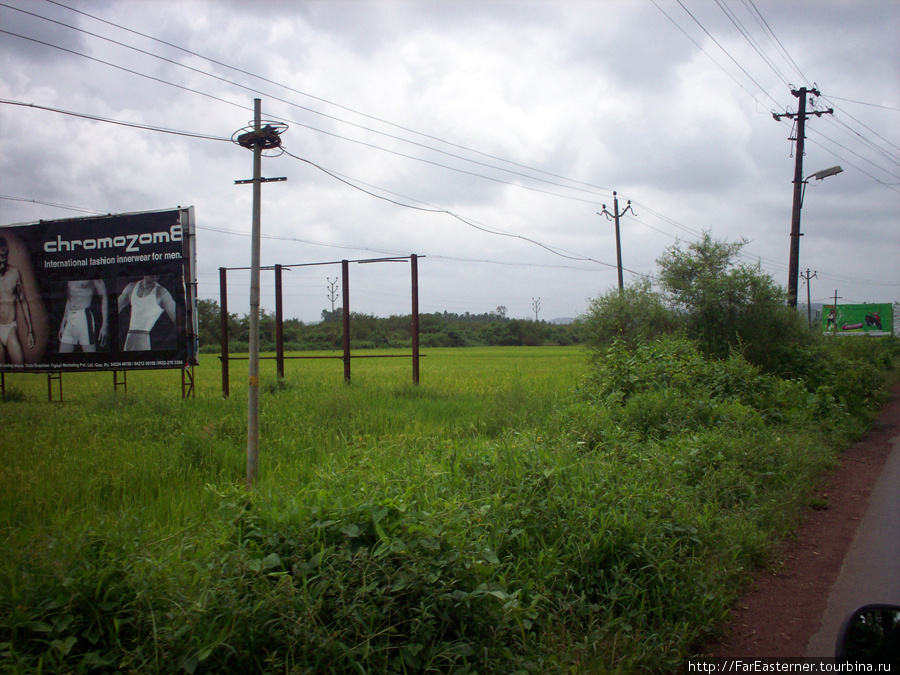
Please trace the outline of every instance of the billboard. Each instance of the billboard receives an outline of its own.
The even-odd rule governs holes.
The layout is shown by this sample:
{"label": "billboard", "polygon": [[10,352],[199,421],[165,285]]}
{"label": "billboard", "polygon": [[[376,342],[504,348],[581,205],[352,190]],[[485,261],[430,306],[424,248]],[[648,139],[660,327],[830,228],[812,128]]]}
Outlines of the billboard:
{"label": "billboard", "polygon": [[48,221],[0,227],[0,370],[7,372],[179,368],[196,363],[197,327],[193,207],[178,209]]}
{"label": "billboard", "polygon": [[822,312],[823,330],[829,334],[855,334],[888,335],[893,332],[893,304],[869,304],[825,305]]}

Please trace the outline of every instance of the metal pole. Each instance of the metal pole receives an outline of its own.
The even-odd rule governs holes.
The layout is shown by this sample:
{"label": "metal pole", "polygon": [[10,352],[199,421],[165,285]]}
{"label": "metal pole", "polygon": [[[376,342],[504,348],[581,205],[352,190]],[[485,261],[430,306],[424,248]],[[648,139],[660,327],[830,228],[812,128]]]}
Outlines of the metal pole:
{"label": "metal pole", "polygon": [[229,379],[229,347],[228,324],[227,297],[227,283],[226,268],[222,267],[220,271],[220,332],[222,383],[222,394],[225,399],[230,395]]}
{"label": "metal pole", "polygon": [[417,256],[415,253],[410,256],[412,292],[412,377],[414,385],[419,384],[419,297],[418,279]]}
{"label": "metal pole", "polygon": [[798,93],[799,109],[797,116],[797,141],[793,187],[793,197],[789,267],[788,292],[788,303],[790,307],[796,308],[797,303],[799,268],[799,246],[802,199],[803,175],[803,163],[805,132],[807,91],[806,87],[801,87]]}
{"label": "metal pole", "polygon": [[[247,489],[252,488],[256,482],[258,463],[259,421],[259,321],[260,299],[260,252],[261,226],[260,222],[261,198],[261,165],[262,141],[257,140],[253,149],[253,204],[251,246],[250,317],[248,401]],[[261,126],[261,98],[254,100],[254,131],[259,134]]]}
{"label": "metal pole", "polygon": [[284,378],[284,355],[283,332],[283,306],[282,283],[282,265],[276,263],[275,268],[275,290],[276,324],[275,329],[277,376],[280,380]]}
{"label": "metal pole", "polygon": [[344,376],[345,382],[349,384],[351,379],[350,327],[349,288],[349,264],[348,260],[342,260],[342,269],[343,331],[343,335],[342,339],[343,347]]}

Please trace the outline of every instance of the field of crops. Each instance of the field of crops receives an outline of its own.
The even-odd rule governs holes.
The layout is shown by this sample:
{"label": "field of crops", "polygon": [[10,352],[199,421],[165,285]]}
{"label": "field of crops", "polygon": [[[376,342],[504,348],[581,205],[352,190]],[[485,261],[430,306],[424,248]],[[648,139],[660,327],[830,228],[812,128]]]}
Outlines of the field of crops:
{"label": "field of crops", "polygon": [[[28,527],[50,523],[71,513],[118,514],[121,508],[134,507],[153,523],[177,525],[209,497],[206,483],[240,484],[245,472],[247,413],[247,361],[232,361],[229,399],[223,399],[219,358],[204,354],[195,372],[196,398],[181,401],[181,374],[177,371],[129,371],[126,392],[114,393],[112,373],[63,373],[61,402],[48,403],[47,375],[6,375],[9,402],[2,409],[5,472],[0,497],[0,527]],[[324,477],[342,474],[363,462],[377,462],[379,471],[402,474],[424,445],[456,447],[489,439],[547,414],[557,396],[573,388],[584,369],[584,351],[578,348],[483,349],[432,349],[422,358],[420,386],[412,386],[410,358],[353,359],[352,387],[345,384],[341,359],[287,360],[285,380],[277,381],[274,360],[264,359],[261,366],[260,494],[276,494]],[[59,399],[57,383],[53,383],[54,399]]]}
{"label": "field of crops", "polygon": [[579,347],[432,349],[422,360],[420,385],[412,386],[409,359],[354,359],[352,386],[344,384],[341,360],[289,360],[285,380],[276,380],[274,360],[262,361],[259,480],[253,495],[243,490],[246,443],[246,362],[232,362],[231,397],[222,399],[218,358],[206,356],[196,371],[197,397],[183,401],[178,371],[130,372],[126,392],[114,393],[111,373],[63,374],[63,402],[47,402],[47,376],[8,374],[1,411],[3,472],[0,478],[0,640],[0,658],[11,672],[329,672],[657,672],[678,667],[718,627],[748,570],[764,561],[771,542],[791,526],[816,480],[848,437],[840,401],[833,393],[811,395],[798,385],[760,375],[739,360],[706,363],[689,345],[674,341],[638,353],[609,354],[604,366],[588,366],[587,352]]}

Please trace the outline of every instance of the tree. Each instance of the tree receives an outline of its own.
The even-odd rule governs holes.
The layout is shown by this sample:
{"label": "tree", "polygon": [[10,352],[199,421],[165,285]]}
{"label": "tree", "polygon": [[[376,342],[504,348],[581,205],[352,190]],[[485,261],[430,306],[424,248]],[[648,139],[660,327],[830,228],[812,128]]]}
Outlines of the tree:
{"label": "tree", "polygon": [[[220,306],[217,301],[210,299],[199,299],[197,303],[199,341],[201,348],[206,347],[213,349],[221,344]],[[241,330],[240,323],[236,314],[228,313],[228,329],[230,338],[235,338]]]}
{"label": "tree", "polygon": [[737,263],[735,259],[746,244],[746,240],[730,243],[714,240],[707,231],[701,239],[682,250],[679,242],[668,249],[657,261],[659,268],[659,282],[669,305],[683,320],[688,336],[697,340],[700,347],[708,356],[726,358],[732,349],[740,348],[746,358],[767,370],[775,369],[771,355],[789,344],[808,340],[808,331],[803,330],[797,313],[786,306],[785,292],[760,267]]}
{"label": "tree", "polygon": [[592,300],[585,315],[581,320],[581,326],[586,342],[594,348],[605,348],[617,340],[633,348],[644,342],[675,331],[677,327],[676,317],[666,305],[664,297],[659,293],[652,290],[650,279],[641,278],[621,290],[611,288],[606,294]]}

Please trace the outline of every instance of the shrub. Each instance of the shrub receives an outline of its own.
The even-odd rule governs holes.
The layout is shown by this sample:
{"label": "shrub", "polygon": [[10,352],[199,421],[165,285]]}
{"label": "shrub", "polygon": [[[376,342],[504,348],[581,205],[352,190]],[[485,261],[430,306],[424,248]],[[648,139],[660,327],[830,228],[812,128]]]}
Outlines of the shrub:
{"label": "shrub", "polygon": [[677,319],[670,309],[666,307],[663,296],[653,291],[649,280],[642,278],[620,291],[616,289],[609,290],[606,294],[592,300],[586,313],[581,319],[581,327],[587,344],[595,349],[602,349],[617,341],[632,347],[646,341],[674,332],[678,324]]}
{"label": "shrub", "polygon": [[785,367],[779,356],[809,342],[809,332],[803,325],[797,312],[785,306],[785,293],[758,265],[751,266],[734,262],[747,241],[728,243],[713,240],[708,232],[699,241],[689,245],[685,251],[678,242],[668,249],[657,261],[660,269],[659,282],[672,308],[683,318],[688,336],[696,340],[705,354],[718,358],[727,358],[732,349],[739,348],[748,360],[769,372],[785,371]]}

